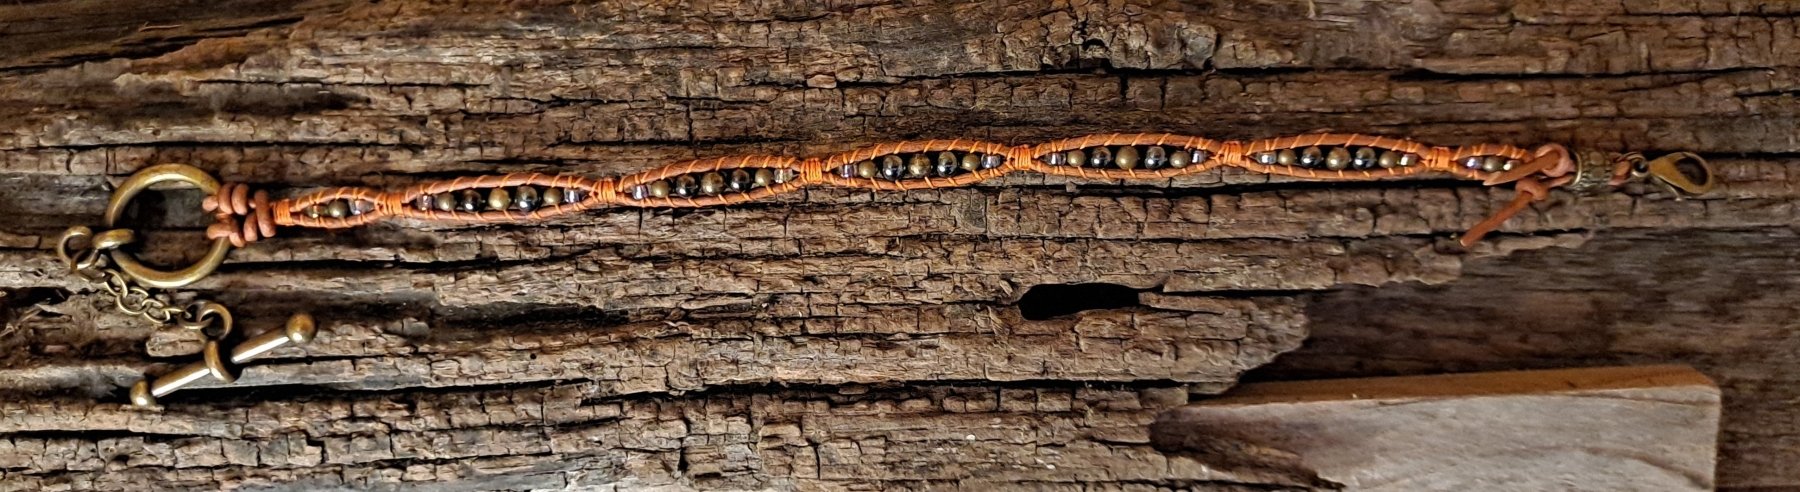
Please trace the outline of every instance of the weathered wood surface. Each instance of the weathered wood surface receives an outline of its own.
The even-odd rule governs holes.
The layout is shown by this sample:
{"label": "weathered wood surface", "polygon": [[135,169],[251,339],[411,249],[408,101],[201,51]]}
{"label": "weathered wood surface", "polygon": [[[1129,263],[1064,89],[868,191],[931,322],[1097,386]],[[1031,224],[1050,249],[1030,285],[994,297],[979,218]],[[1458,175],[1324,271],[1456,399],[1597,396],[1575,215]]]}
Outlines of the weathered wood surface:
{"label": "weathered wood surface", "polygon": [[1247,383],[1223,395],[1163,413],[1152,426],[1152,441],[1160,449],[1187,453],[1203,461],[1291,473],[1296,486],[1319,484],[1349,490],[1457,491],[1502,488],[1513,490],[1713,491],[1720,407],[1720,391],[1707,377],[1686,366],[1634,366],[1534,371],[1513,371],[1424,376]]}
{"label": "weathered wood surface", "polygon": [[[1451,281],[1463,316],[1508,309],[1516,328],[1663,287],[1628,283],[1563,288],[1565,277],[1605,278],[1607,264],[1689,254],[1692,267],[1762,261],[1762,275],[1665,270],[1657,279],[1771,284],[1756,312],[1793,308],[1782,236],[1795,221],[1799,69],[1793,8],[1728,2],[1235,2],[1223,5],[1111,2],[597,4],[243,1],[224,7],[185,6],[130,28],[143,6],[89,1],[0,6],[6,49],[0,67],[0,284],[15,315],[43,308],[7,334],[0,469],[8,489],[131,489],[149,481],[176,487],[365,487],[560,488],[604,485],[805,488],[996,486],[1131,488],[1258,484],[1151,448],[1144,427],[1156,412],[1229,387],[1241,373],[1297,346],[1313,325],[1344,326],[1343,310],[1401,315],[1373,301],[1389,290],[1422,296]],[[1445,239],[1493,210],[1509,193],[1439,180],[1375,186],[1312,186],[1234,172],[1131,187],[1019,176],[971,189],[880,195],[821,190],[764,204],[694,212],[601,211],[539,227],[377,227],[337,234],[299,233],[237,251],[225,272],[193,286],[266,328],[295,306],[318,312],[329,331],[313,348],[247,371],[240,387],[178,394],[160,414],[126,410],[113,403],[140,371],[186,361],[195,341],[112,313],[50,259],[46,242],[67,225],[96,223],[110,181],[152,162],[190,162],[232,179],[287,186],[398,185],[447,175],[533,170],[618,175],[685,158],[756,152],[816,155],[895,138],[972,138],[1024,143],[1091,132],[1142,130],[1247,138],[1319,130],[1405,135],[1441,144],[1555,141],[1614,149],[1701,151],[1725,172],[1725,188],[1705,199],[1676,202],[1627,194],[1555,202],[1526,214],[1473,254],[1448,253]],[[1794,413],[1781,404],[1784,354],[1697,364],[1727,388],[1721,487],[1800,486],[1800,473],[1786,466]],[[1017,304],[1033,286],[1097,282],[1139,288],[1139,303],[1046,320],[1023,320]],[[1601,359],[1675,360],[1718,345],[1557,347],[1569,338],[1512,338],[1500,327],[1478,335],[1485,344],[1580,352],[1559,362]],[[1679,304],[1684,322],[1779,346],[1794,327],[1754,314]],[[1582,323],[1633,323],[1654,341],[1668,325],[1632,311],[1604,311]],[[1521,262],[1514,250],[1576,245],[1558,262]],[[179,257],[192,232],[159,234],[152,256]],[[1565,309],[1516,310],[1520,297],[1553,291]],[[1689,247],[1718,238],[1763,238],[1762,249]],[[1375,368],[1345,357],[1317,375]],[[1441,368],[1422,350],[1409,368]],[[1319,299],[1340,301],[1321,320]]]}
{"label": "weathered wood surface", "polygon": [[1800,395],[1800,273],[1800,252],[1791,246],[1800,240],[1790,229],[1605,235],[1575,249],[1545,249],[1467,265],[1460,279],[1441,285],[1396,285],[1373,289],[1349,288],[1305,300],[1310,337],[1304,348],[1255,373],[1255,379],[1337,377],[1670,362],[1690,364],[1719,382],[1724,399],[1718,476],[1721,488],[1780,490],[1795,484],[1790,465],[1800,459],[1800,423],[1793,403]]}

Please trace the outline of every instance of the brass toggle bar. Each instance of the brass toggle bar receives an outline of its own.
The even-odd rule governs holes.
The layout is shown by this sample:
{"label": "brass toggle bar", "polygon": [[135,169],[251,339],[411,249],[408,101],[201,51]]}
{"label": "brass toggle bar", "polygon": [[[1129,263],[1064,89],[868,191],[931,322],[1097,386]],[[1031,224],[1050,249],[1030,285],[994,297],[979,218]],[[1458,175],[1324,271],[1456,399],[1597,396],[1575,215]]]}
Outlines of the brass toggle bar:
{"label": "brass toggle bar", "polygon": [[144,379],[133,385],[129,396],[134,406],[146,407],[155,405],[158,397],[165,396],[186,386],[208,378],[226,384],[233,382],[239,377],[234,367],[259,358],[276,349],[291,344],[306,344],[316,336],[316,327],[313,318],[309,314],[301,313],[291,316],[283,329],[267,331],[238,344],[231,349],[229,360],[223,358],[219,341],[208,341],[202,353],[204,360],[192,363],[154,380]]}

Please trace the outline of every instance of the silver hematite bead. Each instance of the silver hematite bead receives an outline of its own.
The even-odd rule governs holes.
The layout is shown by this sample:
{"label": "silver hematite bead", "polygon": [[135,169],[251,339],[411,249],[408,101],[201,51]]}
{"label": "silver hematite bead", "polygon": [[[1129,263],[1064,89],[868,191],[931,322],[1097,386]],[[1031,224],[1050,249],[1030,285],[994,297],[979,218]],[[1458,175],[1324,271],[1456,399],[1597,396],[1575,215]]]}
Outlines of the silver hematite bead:
{"label": "silver hematite bead", "polygon": [[540,194],[536,188],[531,186],[520,186],[515,190],[514,203],[514,207],[523,211],[530,211],[538,207],[540,200]]}
{"label": "silver hematite bead", "polygon": [[1105,147],[1097,147],[1091,152],[1088,163],[1089,167],[1102,168],[1112,165],[1113,161],[1113,154],[1111,150]]}
{"label": "silver hematite bead", "polygon": [[699,192],[703,195],[714,195],[718,194],[724,190],[725,183],[725,179],[720,173],[714,172],[705,173],[700,179],[699,184]]}
{"label": "silver hematite bead", "polygon": [[470,189],[461,190],[457,205],[459,211],[472,212],[480,210],[482,205],[485,200],[478,191]]}
{"label": "silver hematite bead", "polygon": [[1299,161],[1299,166],[1307,168],[1316,168],[1323,167],[1325,158],[1322,150],[1317,147],[1307,147],[1301,154]]}
{"label": "silver hematite bead", "polygon": [[881,177],[890,180],[899,180],[905,175],[906,169],[906,165],[903,159],[896,155],[889,155],[883,157],[881,161],[880,172]]}
{"label": "silver hematite bead", "polygon": [[1377,153],[1375,149],[1370,147],[1360,147],[1353,153],[1352,162],[1352,167],[1356,169],[1370,169],[1376,166]]}
{"label": "silver hematite bead", "polygon": [[743,192],[748,191],[752,188],[753,182],[753,178],[750,172],[744,169],[738,169],[731,172],[726,184],[728,189],[735,192]]}
{"label": "silver hematite bead", "polygon": [[998,168],[1005,164],[1005,157],[998,154],[986,154],[982,156],[981,165],[981,169],[985,170]]}
{"label": "silver hematite bead", "polygon": [[1154,170],[1162,168],[1168,161],[1167,150],[1160,146],[1151,146],[1144,152],[1143,161],[1145,169]]}
{"label": "silver hematite bead", "polygon": [[938,154],[932,170],[935,175],[941,177],[947,177],[955,174],[959,168],[960,161],[954,153],[945,151]]}

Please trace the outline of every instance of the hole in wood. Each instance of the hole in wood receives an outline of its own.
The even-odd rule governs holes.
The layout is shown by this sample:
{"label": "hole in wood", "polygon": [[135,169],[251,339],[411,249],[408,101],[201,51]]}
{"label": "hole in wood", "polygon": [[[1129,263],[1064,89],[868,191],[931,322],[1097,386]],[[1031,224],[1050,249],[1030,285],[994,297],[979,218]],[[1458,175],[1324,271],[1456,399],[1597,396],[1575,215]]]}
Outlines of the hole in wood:
{"label": "hole in wood", "polygon": [[1121,285],[1105,283],[1086,283],[1082,284],[1050,284],[1033,286],[1022,296],[1018,303],[1021,314],[1026,320],[1044,320],[1094,309],[1112,309],[1139,306],[1138,290]]}

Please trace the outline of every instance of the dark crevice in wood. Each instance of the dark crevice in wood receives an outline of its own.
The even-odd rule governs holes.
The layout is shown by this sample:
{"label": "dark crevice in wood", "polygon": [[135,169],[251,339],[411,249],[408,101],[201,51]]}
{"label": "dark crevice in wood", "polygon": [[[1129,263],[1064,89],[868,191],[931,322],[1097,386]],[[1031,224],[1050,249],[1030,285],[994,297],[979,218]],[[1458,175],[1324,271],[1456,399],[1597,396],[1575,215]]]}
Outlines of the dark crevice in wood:
{"label": "dark crevice in wood", "polygon": [[1022,317],[1027,320],[1041,321],[1097,309],[1117,309],[1139,306],[1138,297],[1141,290],[1115,284],[1097,283],[1080,284],[1051,284],[1030,286],[1016,303]]}

